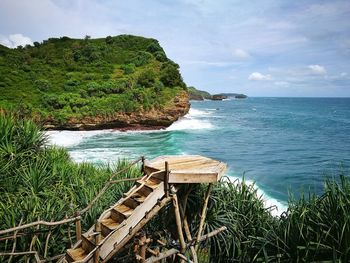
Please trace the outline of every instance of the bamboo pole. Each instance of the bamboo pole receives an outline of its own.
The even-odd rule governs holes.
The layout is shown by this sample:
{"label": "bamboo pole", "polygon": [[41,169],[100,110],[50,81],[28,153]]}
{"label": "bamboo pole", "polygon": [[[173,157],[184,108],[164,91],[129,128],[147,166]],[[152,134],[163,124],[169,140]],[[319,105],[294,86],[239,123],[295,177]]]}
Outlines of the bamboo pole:
{"label": "bamboo pole", "polygon": [[143,156],[141,156],[141,161],[142,163],[141,168],[141,172],[144,176],[145,172],[145,157]]}
{"label": "bamboo pole", "polygon": [[[76,237],[77,241],[81,240],[81,220],[80,218],[75,221],[76,231]],[[77,215],[78,217],[78,214]]]}
{"label": "bamboo pole", "polygon": [[[197,235],[197,240],[199,240],[202,234],[203,229],[205,221],[207,209],[209,199],[211,191],[212,191],[213,184],[211,183],[210,183],[207,189],[204,201],[204,203],[201,214],[201,218],[199,228]],[[195,247],[195,250],[198,251],[198,243]]]}
{"label": "bamboo pole", "polygon": [[[14,241],[12,249],[12,253],[14,253],[16,248],[17,240],[17,236],[18,230],[16,231],[15,232],[13,237]],[[10,263],[12,261],[13,255],[11,255],[8,261],[8,263]],[[20,221],[19,225],[21,225],[23,221],[23,216]]]}
{"label": "bamboo pole", "polygon": [[[188,242],[192,242],[192,238],[189,227],[187,220],[187,217],[185,217],[184,220],[184,228],[186,236],[188,240]],[[194,263],[198,263],[198,257],[195,249],[193,245],[191,245],[190,248],[192,256],[192,258],[194,262]]]}
{"label": "bamboo pole", "polygon": [[166,197],[170,196],[169,195],[169,187],[168,183],[169,179],[169,172],[170,174],[168,162],[166,160],[165,164],[165,168],[164,183],[164,189]]}
{"label": "bamboo pole", "polygon": [[183,234],[182,227],[181,217],[180,212],[177,195],[175,193],[173,196],[173,203],[175,214],[176,223],[179,237],[180,245],[181,249],[181,253],[184,253],[186,249],[186,245]]}
{"label": "bamboo pole", "polygon": [[[180,208],[181,216],[183,217],[184,227],[185,234],[187,239],[189,243],[191,243],[193,239],[192,238],[188,223],[187,219],[187,215],[186,217],[184,210],[181,205]],[[198,259],[196,251],[193,245],[191,245],[190,248],[192,256],[194,263],[198,263]]]}
{"label": "bamboo pole", "polygon": [[[156,257],[153,256],[147,259],[145,263],[154,263],[158,261],[179,253],[180,251],[174,248],[173,248],[161,253]],[[194,240],[190,243],[186,244],[186,247],[188,247],[195,244],[195,243],[199,243],[209,238],[218,234],[227,229],[224,225],[223,227],[217,229],[205,235],[201,236],[198,240]],[[188,260],[187,257],[186,260]]]}

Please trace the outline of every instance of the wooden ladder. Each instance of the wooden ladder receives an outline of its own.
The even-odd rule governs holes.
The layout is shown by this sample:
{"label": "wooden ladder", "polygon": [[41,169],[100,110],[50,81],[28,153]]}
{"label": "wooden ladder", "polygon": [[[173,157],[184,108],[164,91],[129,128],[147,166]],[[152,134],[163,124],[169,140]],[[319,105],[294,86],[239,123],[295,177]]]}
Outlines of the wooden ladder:
{"label": "wooden ladder", "polygon": [[72,248],[67,250],[65,256],[61,262],[106,262],[126,244],[140,228],[141,228],[171,199],[165,195],[165,191],[163,179],[165,178],[166,171],[158,171],[145,176],[141,179],[115,204],[110,208],[103,212],[95,224],[86,233],[82,234],[81,239]]}

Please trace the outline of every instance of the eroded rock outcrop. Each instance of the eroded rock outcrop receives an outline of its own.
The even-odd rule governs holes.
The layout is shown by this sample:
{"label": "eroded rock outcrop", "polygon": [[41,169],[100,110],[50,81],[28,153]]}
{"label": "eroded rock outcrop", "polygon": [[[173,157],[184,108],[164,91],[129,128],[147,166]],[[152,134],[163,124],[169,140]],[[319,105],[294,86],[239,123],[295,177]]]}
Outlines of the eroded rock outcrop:
{"label": "eroded rock outcrop", "polygon": [[49,129],[87,130],[104,129],[116,129],[124,131],[129,130],[146,130],[166,128],[181,117],[188,113],[190,107],[189,100],[189,96],[186,91],[182,91],[170,101],[165,106],[163,109],[152,109],[148,111],[144,111],[128,113],[117,113],[109,117],[101,116],[87,117],[80,119],[71,118],[66,123],[58,123],[53,120],[49,120],[44,124],[44,128]]}

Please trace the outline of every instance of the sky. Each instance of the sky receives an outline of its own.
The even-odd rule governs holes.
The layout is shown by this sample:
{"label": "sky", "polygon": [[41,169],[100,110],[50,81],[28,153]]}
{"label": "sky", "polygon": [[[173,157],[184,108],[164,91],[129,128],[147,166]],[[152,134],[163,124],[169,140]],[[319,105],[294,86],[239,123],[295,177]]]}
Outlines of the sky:
{"label": "sky", "polygon": [[77,38],[82,38],[86,35],[96,38],[110,35],[129,34],[138,35],[157,39],[166,52],[167,56],[179,64],[182,75],[186,84],[212,93],[229,92],[240,92],[250,96],[335,97],[350,97],[350,0],[335,1],[310,0],[304,1],[270,0],[243,1],[229,0],[123,0],[0,0],[0,43],[10,47],[40,42],[48,38],[65,36]]}

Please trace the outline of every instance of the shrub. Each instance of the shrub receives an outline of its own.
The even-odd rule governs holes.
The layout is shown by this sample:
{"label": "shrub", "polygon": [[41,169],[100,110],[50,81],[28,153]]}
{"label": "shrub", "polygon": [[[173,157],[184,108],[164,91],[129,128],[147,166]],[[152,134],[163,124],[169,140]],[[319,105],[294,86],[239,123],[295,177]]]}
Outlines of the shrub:
{"label": "shrub", "polygon": [[139,67],[147,64],[152,58],[152,54],[148,53],[150,52],[139,51],[135,57],[131,59],[130,63],[133,63],[135,66]]}
{"label": "shrub", "polygon": [[34,82],[35,85],[39,90],[44,92],[49,90],[51,86],[49,81],[45,79],[39,79]]}
{"label": "shrub", "polygon": [[131,63],[127,64],[125,64],[120,66],[120,67],[124,72],[124,74],[131,74],[135,72],[135,64]]}
{"label": "shrub", "polygon": [[178,65],[171,63],[168,62],[164,64],[163,65],[161,69],[161,75],[160,79],[165,86],[172,87],[179,86],[181,87],[185,85],[183,81],[180,73],[178,69]]}
{"label": "shrub", "polygon": [[147,87],[146,88],[154,86],[155,80],[156,75],[154,71],[150,69],[144,71],[138,76],[137,83],[143,87]]}

